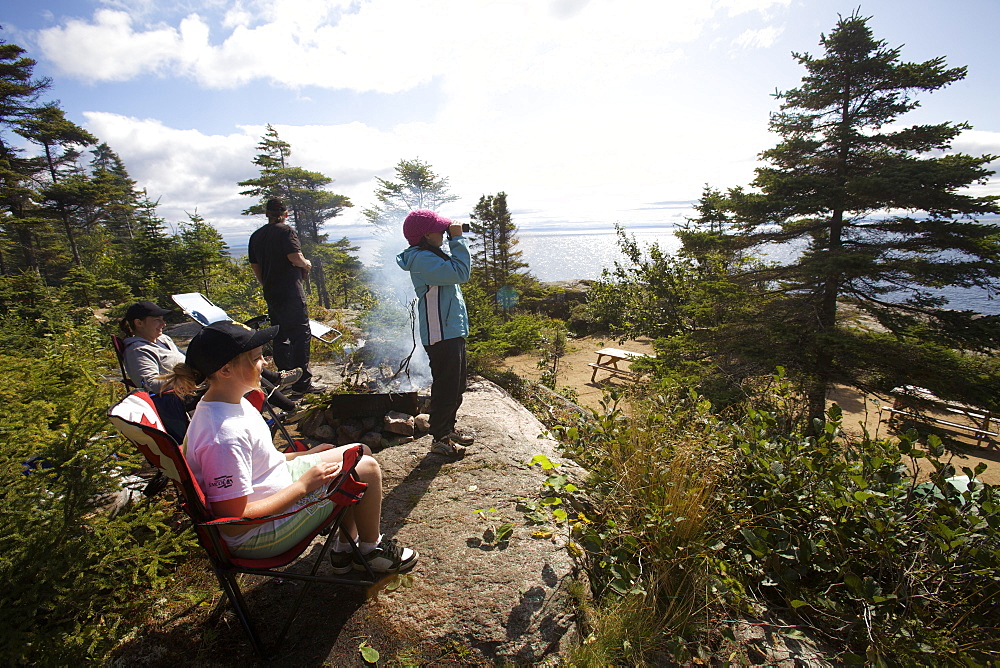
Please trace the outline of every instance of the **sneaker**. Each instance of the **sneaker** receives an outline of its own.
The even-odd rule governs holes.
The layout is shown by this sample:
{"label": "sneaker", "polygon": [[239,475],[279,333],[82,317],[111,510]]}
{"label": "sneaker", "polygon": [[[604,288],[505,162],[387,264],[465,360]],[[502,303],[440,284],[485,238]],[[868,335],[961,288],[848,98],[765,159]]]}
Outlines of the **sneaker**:
{"label": "sneaker", "polygon": [[323,393],[329,389],[327,386],[315,383],[311,383],[304,387],[298,387],[292,386],[289,391],[298,394]]}
{"label": "sneaker", "polygon": [[[383,538],[374,551],[362,557],[374,572],[380,574],[399,573],[410,569],[417,563],[418,553],[412,549],[399,547],[395,539]],[[365,565],[355,560],[353,560],[353,569],[365,572]]]}
{"label": "sneaker", "polygon": [[332,571],[336,574],[345,574],[351,571],[353,566],[353,555],[351,551],[347,551],[341,552],[331,551],[330,556]]}
{"label": "sneaker", "polygon": [[471,445],[475,442],[475,437],[474,433],[460,430],[454,430],[445,437],[454,443],[465,446]]}
{"label": "sneaker", "polygon": [[278,390],[282,390],[290,386],[299,381],[303,372],[301,368],[296,368],[287,370],[279,371],[279,381],[276,387]]}
{"label": "sneaker", "polygon": [[432,453],[448,456],[460,456],[464,455],[465,449],[463,446],[457,444],[447,437],[433,441],[430,449]]}
{"label": "sneaker", "polygon": [[143,491],[144,496],[151,498],[161,492],[166,487],[169,482],[169,480],[165,474],[161,471],[157,471],[155,475],[148,481]]}

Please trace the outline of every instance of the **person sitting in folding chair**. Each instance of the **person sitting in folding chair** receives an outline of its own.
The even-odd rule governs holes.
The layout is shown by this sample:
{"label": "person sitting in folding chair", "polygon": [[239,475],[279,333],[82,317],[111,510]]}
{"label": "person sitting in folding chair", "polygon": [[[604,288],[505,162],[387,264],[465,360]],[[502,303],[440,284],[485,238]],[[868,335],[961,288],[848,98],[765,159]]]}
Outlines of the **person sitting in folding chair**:
{"label": "person sitting in folding chair", "polygon": [[[259,386],[260,372],[265,362],[261,347],[278,334],[278,326],[256,331],[226,320],[207,325],[189,343],[185,363],[177,365],[165,384],[181,395],[191,394],[204,382],[208,386],[192,417],[184,443],[185,457],[215,516],[251,518],[277,514],[305,505],[321,495],[322,488],[339,476],[346,446],[318,445],[303,452],[279,452],[274,448],[269,430],[258,412],[243,396]],[[368,489],[358,504],[350,509],[341,527],[358,542],[362,556],[376,573],[396,573],[412,568],[419,554],[379,534],[382,492],[381,469],[367,447],[355,470]],[[233,555],[249,558],[263,558],[282,553],[320,524],[336,507],[328,500],[310,513],[301,513],[261,524],[223,529],[225,539]],[[366,568],[351,555],[350,544],[338,537],[333,546],[332,564],[337,574]]]}
{"label": "person sitting in folding chair", "polygon": [[[166,323],[163,317],[173,312],[150,301],[138,301],[127,308],[124,318],[119,322],[119,327],[126,337],[124,341],[123,362],[128,377],[135,386],[151,393],[160,393],[164,375],[172,371],[175,364],[184,362],[185,356],[170,337],[162,332]],[[262,372],[264,391],[273,407],[282,411],[294,411],[297,405],[282,393],[281,389],[290,386],[299,380],[302,373],[300,369],[277,372],[266,369]],[[192,410],[197,399],[197,394],[184,403],[184,410]]]}

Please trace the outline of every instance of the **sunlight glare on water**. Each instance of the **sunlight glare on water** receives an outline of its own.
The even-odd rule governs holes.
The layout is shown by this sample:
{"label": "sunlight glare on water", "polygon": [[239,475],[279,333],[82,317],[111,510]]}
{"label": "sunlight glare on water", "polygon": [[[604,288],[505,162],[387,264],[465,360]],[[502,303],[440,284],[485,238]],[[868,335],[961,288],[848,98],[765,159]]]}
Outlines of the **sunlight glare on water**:
{"label": "sunlight glare on water", "polygon": [[[528,264],[530,272],[541,282],[549,282],[580,279],[595,280],[601,278],[602,270],[613,268],[616,261],[624,263],[617,234],[612,230],[585,232],[574,230],[562,233],[519,231],[517,237],[519,241],[517,248],[522,252],[522,260]],[[1000,299],[991,299],[984,289],[950,288],[942,292],[951,300],[948,307],[957,310],[971,310],[990,315],[1000,314]],[[680,246],[680,241],[673,233],[672,226],[630,232],[643,248],[654,242],[667,252],[675,252]],[[361,241],[361,260],[371,263],[373,242]],[[782,251],[772,251],[767,254],[779,259]],[[403,244],[399,244],[399,251],[403,250]]]}
{"label": "sunlight glare on water", "polygon": [[[613,268],[615,261],[621,262],[625,259],[620,249],[618,236],[613,232],[580,234],[576,233],[558,234],[519,234],[518,248],[523,253],[522,258],[529,266],[531,272],[539,281],[546,282],[576,279],[599,279],[604,269]],[[642,247],[655,243],[668,252],[673,252],[681,246],[670,228],[661,230],[636,232],[634,236]]]}

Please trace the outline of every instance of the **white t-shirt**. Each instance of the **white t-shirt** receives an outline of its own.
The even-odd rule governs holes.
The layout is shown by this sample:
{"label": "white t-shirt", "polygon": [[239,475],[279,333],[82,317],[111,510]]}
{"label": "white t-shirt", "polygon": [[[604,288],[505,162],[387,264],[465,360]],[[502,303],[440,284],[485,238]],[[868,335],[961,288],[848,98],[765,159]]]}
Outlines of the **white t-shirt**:
{"label": "white t-shirt", "polygon": [[[244,397],[239,404],[201,400],[196,407],[185,437],[184,450],[191,471],[200,485],[209,503],[247,496],[249,503],[264,498],[292,485],[293,480],[287,468],[285,455],[275,448],[267,425],[259,412]],[[227,542],[234,545],[243,542],[257,532],[253,530],[234,537],[226,536]],[[254,526],[258,530],[267,524]]]}

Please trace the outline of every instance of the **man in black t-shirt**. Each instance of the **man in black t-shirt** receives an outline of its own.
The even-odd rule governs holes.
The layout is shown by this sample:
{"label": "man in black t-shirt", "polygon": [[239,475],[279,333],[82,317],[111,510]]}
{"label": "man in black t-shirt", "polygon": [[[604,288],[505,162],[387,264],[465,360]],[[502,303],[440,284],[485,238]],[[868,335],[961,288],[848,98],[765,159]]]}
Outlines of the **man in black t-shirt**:
{"label": "man in black t-shirt", "polygon": [[280,327],[273,345],[274,360],[280,370],[302,368],[302,378],[289,388],[297,393],[320,392],[327,388],[312,383],[312,374],[309,369],[310,351],[310,332],[307,307],[302,281],[307,278],[312,265],[302,254],[299,239],[294,229],[286,224],[287,210],[281,199],[273,198],[268,200],[265,211],[269,222],[251,234],[248,247],[248,258],[255,275],[262,286],[271,324]]}

